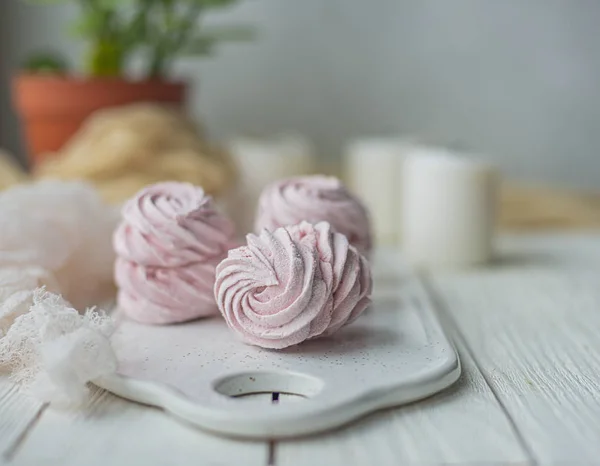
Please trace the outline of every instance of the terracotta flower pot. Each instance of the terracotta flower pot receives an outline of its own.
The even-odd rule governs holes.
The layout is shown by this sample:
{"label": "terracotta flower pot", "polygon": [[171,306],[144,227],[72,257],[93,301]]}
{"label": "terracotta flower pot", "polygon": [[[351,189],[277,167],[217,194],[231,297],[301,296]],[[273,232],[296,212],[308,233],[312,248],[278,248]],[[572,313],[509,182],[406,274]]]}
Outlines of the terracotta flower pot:
{"label": "terracotta flower pot", "polygon": [[56,153],[78,129],[86,118],[95,111],[102,108],[118,106],[140,102],[161,102],[184,106],[186,87],[184,83],[175,83],[157,80],[151,81],[131,81],[104,78],[90,79],[56,76],[21,75],[14,79],[13,96],[14,104],[22,122],[30,160],[33,165],[39,162],[48,154]]}

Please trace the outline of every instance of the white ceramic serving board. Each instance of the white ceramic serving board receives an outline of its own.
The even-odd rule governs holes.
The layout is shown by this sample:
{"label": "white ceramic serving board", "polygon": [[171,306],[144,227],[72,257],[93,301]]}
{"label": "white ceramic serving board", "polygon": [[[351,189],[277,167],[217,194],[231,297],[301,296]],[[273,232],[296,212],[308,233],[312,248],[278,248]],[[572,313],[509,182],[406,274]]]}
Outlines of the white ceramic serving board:
{"label": "white ceramic serving board", "polygon": [[404,279],[379,276],[372,307],[354,323],[330,338],[314,340],[285,350],[275,351],[246,345],[238,341],[219,317],[173,326],[147,326],[122,319],[112,341],[119,360],[118,374],[102,378],[94,383],[123,397],[161,408],[202,428],[229,436],[253,438],[278,438],[303,435],[334,428],[376,410],[409,402],[429,396],[451,385],[460,376],[460,363],[455,349],[444,333],[418,279],[405,275]]}

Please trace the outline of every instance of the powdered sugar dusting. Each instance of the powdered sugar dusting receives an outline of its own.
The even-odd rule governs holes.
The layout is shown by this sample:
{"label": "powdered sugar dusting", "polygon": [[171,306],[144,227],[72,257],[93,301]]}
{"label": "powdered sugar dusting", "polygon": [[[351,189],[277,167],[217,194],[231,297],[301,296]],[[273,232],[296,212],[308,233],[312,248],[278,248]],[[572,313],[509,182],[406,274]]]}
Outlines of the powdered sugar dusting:
{"label": "powdered sugar dusting", "polygon": [[328,223],[323,222],[313,225],[307,222],[297,225],[278,229],[273,232],[264,229],[260,236],[248,235],[248,245],[229,252],[228,256],[217,268],[215,294],[219,308],[230,328],[242,339],[248,343],[267,348],[280,349],[300,343],[308,339],[331,334],[358,316],[369,305],[372,288],[370,265],[348,241],[344,235],[334,232]]}

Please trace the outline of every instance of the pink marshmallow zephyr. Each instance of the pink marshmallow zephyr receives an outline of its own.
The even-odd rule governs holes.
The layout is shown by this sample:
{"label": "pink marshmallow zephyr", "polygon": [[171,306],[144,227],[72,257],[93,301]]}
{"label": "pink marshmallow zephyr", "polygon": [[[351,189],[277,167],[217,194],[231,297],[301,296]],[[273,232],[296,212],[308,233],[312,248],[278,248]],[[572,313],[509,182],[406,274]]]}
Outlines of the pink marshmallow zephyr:
{"label": "pink marshmallow zephyr", "polygon": [[115,266],[115,279],[119,287],[118,300],[119,308],[131,318],[142,323],[157,324],[166,324],[186,321],[201,317],[218,314],[213,292],[216,266],[226,255],[228,249],[233,243],[234,230],[233,223],[214,208],[212,201],[201,188],[187,183],[165,182],[146,187],[126,203],[122,211],[122,222],[115,232],[113,239],[114,248],[118,256]]}
{"label": "pink marshmallow zephyr", "polygon": [[368,257],[372,248],[372,237],[370,219],[366,208],[356,197],[351,194],[337,178],[318,175],[284,179],[271,184],[264,189],[259,200],[258,212],[255,224],[255,232],[259,232],[264,228],[272,231],[280,227],[299,224],[302,220],[313,224],[323,221],[329,222],[334,230],[347,236],[350,243],[357,248],[360,253]]}
{"label": "pink marshmallow zephyr", "polygon": [[251,234],[247,237],[247,245],[229,251],[228,256],[218,265],[215,292],[217,304],[229,327],[245,342],[265,348],[279,349],[298,344],[308,339],[330,335],[356,319],[371,303],[372,282],[370,264],[347,240],[346,236],[333,231],[327,222],[313,224],[303,222],[297,225],[279,228],[272,232],[266,229],[258,236]]}

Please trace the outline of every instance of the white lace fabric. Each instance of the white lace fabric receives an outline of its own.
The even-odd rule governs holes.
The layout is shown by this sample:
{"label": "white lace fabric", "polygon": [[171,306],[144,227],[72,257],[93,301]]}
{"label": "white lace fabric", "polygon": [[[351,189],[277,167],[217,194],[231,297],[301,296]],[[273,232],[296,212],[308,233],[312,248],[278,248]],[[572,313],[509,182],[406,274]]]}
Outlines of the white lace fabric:
{"label": "white lace fabric", "polygon": [[0,194],[0,370],[9,372],[12,378],[40,399],[65,404],[77,404],[86,399],[87,382],[116,370],[116,359],[110,344],[113,323],[110,317],[92,307],[81,313],[77,311],[111,299],[113,295],[112,268],[114,257],[111,244],[111,234],[118,218],[116,210],[104,204],[91,186],[81,183],[48,181],[18,187]]}

